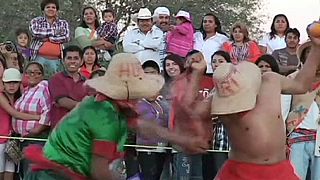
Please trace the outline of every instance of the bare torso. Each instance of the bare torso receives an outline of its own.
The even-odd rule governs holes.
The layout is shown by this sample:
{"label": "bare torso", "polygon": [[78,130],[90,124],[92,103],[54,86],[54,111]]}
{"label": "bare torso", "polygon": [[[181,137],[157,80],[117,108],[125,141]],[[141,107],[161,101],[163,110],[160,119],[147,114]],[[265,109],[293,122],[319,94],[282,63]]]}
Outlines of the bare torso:
{"label": "bare torso", "polygon": [[286,137],[284,123],[281,116],[280,94],[281,92],[280,82],[275,79],[264,79],[257,99],[256,107],[253,110],[229,115],[225,115],[220,117],[224,125],[226,126],[231,143],[230,159],[245,162],[259,164],[274,164],[282,161],[286,159]]}

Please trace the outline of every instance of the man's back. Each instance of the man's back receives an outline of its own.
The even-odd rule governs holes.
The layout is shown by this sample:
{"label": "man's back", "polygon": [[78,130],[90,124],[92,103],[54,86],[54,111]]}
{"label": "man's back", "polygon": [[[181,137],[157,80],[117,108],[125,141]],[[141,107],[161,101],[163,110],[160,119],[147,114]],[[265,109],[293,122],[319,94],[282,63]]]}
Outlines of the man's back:
{"label": "man's back", "polygon": [[259,164],[274,164],[282,161],[286,159],[285,152],[285,132],[284,123],[281,116],[280,98],[281,88],[280,79],[272,73],[264,74],[260,90],[257,99],[256,107],[252,110],[235,114],[226,115],[221,117],[225,126],[226,126],[230,138],[232,143],[232,150],[230,155],[230,159],[245,162]]}

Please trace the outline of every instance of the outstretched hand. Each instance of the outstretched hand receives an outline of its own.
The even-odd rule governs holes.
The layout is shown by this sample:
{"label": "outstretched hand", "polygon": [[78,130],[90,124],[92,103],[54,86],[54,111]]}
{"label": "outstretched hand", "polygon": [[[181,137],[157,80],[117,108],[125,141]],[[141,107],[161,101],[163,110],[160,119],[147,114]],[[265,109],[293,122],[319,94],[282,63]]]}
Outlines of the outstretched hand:
{"label": "outstretched hand", "polygon": [[187,69],[190,68],[191,68],[192,72],[198,72],[203,74],[205,70],[207,65],[203,55],[200,51],[199,53],[196,53],[187,58],[186,65],[185,65]]}
{"label": "outstretched hand", "polygon": [[209,142],[207,142],[204,138],[200,137],[181,136],[179,139],[179,144],[176,145],[180,146],[176,148],[188,154],[202,154],[206,153],[209,148]]}

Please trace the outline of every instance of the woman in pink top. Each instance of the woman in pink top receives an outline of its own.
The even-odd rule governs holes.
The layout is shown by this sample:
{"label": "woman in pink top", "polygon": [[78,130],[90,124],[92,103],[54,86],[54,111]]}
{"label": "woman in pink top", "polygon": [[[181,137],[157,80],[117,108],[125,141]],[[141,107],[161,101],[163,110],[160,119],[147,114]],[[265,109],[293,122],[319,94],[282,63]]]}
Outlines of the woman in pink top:
{"label": "woman in pink top", "polygon": [[[20,72],[16,69],[12,68],[7,69],[3,72],[3,67],[0,71],[2,77],[3,85],[3,92],[0,92],[0,135],[3,136],[10,136],[12,131],[11,119],[11,115],[16,117],[20,117],[24,119],[32,118],[36,120],[40,118],[38,115],[31,115],[19,112],[15,110],[12,106],[17,98],[21,95],[19,88],[21,81],[21,76]],[[6,158],[4,152],[7,141],[7,139],[0,139],[0,179],[13,180],[13,173],[15,169],[14,162],[13,162]],[[5,67],[5,63],[2,61],[0,61],[2,66]]]}
{"label": "woman in pink top", "polygon": [[186,57],[187,53],[191,51],[193,49],[194,41],[193,35],[194,33],[194,28],[192,24],[190,15],[188,12],[180,10],[177,14],[176,19],[177,26],[170,26],[169,30],[170,30],[167,41],[168,43],[168,47],[167,52],[169,53],[176,54],[182,57]]}

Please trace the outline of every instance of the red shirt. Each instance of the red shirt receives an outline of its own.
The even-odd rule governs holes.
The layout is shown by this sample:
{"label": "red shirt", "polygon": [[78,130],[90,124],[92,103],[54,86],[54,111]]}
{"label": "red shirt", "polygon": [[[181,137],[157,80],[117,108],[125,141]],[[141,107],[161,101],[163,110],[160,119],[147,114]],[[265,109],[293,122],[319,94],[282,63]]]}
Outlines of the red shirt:
{"label": "red shirt", "polygon": [[[10,136],[10,134],[12,130],[11,120],[11,116],[1,107],[0,108],[0,135],[3,136]],[[8,142],[7,141],[7,139],[0,138],[0,144]],[[2,94],[1,92],[0,94]]]}
{"label": "red shirt", "polygon": [[51,123],[51,127],[54,128],[56,124],[60,121],[62,117],[66,115],[70,110],[67,109],[63,107],[59,107],[57,103],[57,102],[60,98],[67,97],[73,100],[80,102],[84,97],[88,95],[88,88],[84,86],[85,78],[86,77],[81,76],[80,80],[77,82],[74,81],[72,77],[71,77],[65,72],[61,72],[54,75],[49,82],[49,89],[51,96],[51,102],[52,106],[49,115]]}

